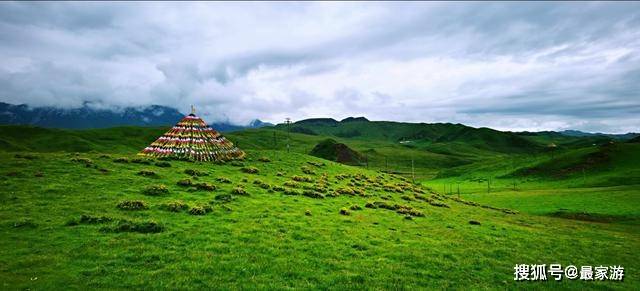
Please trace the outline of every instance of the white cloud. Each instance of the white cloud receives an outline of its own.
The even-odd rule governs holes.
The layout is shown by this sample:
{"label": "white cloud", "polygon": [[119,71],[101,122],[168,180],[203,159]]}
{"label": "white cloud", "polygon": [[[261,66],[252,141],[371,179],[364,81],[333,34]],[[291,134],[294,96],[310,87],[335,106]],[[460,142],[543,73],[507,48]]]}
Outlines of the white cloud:
{"label": "white cloud", "polygon": [[135,106],[157,104],[176,107],[186,113],[192,103],[211,121],[226,120],[243,123],[256,118],[279,123],[285,118],[333,117],[339,119],[349,116],[364,115],[371,119],[422,122],[460,122],[470,125],[516,130],[577,129],[607,131],[640,131],[640,124],[635,117],[640,113],[640,15],[637,3],[244,3],[12,3],[2,2],[0,8],[0,101],[35,105],[77,107],[88,101],[105,106]]}

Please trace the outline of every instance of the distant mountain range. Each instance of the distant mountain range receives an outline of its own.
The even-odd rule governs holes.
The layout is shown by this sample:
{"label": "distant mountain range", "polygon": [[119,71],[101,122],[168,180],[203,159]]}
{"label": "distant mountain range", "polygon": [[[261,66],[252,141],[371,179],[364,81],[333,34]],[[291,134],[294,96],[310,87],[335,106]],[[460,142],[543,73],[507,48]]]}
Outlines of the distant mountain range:
{"label": "distant mountain range", "polygon": [[[30,107],[26,105],[14,105],[0,102],[0,124],[29,125],[51,128],[85,129],[92,128],[103,128],[119,126],[172,126],[185,115],[170,107],[155,105],[139,108],[129,107],[118,110],[96,109],[86,105],[80,108],[68,109],[49,107]],[[239,125],[226,122],[220,122],[211,124],[216,130],[226,132],[239,130],[247,128],[256,128],[273,125],[256,119],[246,125]]]}
{"label": "distant mountain range", "polygon": [[560,132],[560,134],[568,136],[583,137],[592,137],[597,136],[608,137],[616,139],[631,139],[640,136],[640,133],[633,133],[617,134],[595,133],[584,132],[575,130],[565,130]]}
{"label": "distant mountain range", "polygon": [[[95,128],[104,128],[120,126],[172,126],[185,115],[174,108],[164,106],[152,105],[145,107],[128,107],[117,110],[103,109],[97,109],[87,105],[73,109],[66,109],[51,107],[30,107],[26,105],[14,105],[0,102],[0,124],[21,125],[30,125],[49,128],[84,129]],[[500,134],[506,137],[507,132],[501,132],[485,128],[475,129],[460,124],[438,123],[431,124],[378,121],[370,121],[364,117],[349,117],[340,121],[330,118],[317,118],[301,120],[292,124],[289,128],[292,132],[314,135],[323,134],[346,138],[373,135],[384,135],[384,139],[410,140],[417,140],[426,138],[432,141],[438,141],[454,138],[451,134],[456,133],[455,140],[462,137],[483,140],[475,135]],[[640,136],[640,133],[613,134],[597,133],[591,133],[574,130],[562,131],[516,132],[509,138],[517,140],[517,136],[561,136],[572,137],[605,138],[621,140],[628,140]],[[236,131],[248,128],[257,128],[275,125],[255,119],[248,124],[244,125],[234,124],[227,122],[220,122],[209,124],[218,131],[227,132]],[[277,128],[283,128],[285,124],[278,124]]]}
{"label": "distant mountain range", "polygon": [[573,130],[565,130],[563,131],[551,131],[529,132],[517,132],[516,134],[523,136],[538,136],[542,135],[553,136],[579,137],[600,138],[605,138],[617,140],[629,140],[640,136],[640,133],[636,133],[632,132],[621,134],[594,133]]}

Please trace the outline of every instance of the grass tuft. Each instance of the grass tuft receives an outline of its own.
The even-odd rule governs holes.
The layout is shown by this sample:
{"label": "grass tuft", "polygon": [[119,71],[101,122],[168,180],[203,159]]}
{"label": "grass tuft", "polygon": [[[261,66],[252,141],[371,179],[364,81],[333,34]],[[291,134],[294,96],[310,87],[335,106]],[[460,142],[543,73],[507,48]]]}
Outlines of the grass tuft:
{"label": "grass tuft", "polygon": [[147,203],[141,200],[124,200],[117,204],[117,208],[124,210],[144,210],[149,208]]}
{"label": "grass tuft", "polygon": [[143,190],[143,194],[150,196],[158,196],[168,194],[169,192],[168,188],[164,185],[162,184],[159,184],[155,185],[150,185],[144,188]]}
{"label": "grass tuft", "polygon": [[255,174],[259,173],[259,169],[256,168],[251,166],[246,166],[248,167],[242,167],[241,170],[242,172],[251,174]]}
{"label": "grass tuft", "polygon": [[142,169],[144,170],[140,170],[137,174],[141,176],[150,177],[156,177],[158,176],[157,173],[151,170],[150,170]]}
{"label": "grass tuft", "polygon": [[160,209],[172,212],[180,212],[189,208],[187,204],[180,200],[175,200],[177,201],[166,202],[168,203],[161,204]]}

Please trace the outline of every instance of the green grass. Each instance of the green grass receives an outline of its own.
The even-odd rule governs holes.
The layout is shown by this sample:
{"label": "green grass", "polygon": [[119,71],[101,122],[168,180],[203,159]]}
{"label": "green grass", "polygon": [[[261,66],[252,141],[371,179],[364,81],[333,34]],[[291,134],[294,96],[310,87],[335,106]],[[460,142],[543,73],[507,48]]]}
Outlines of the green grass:
{"label": "green grass", "polygon": [[640,201],[640,192],[637,186],[616,186],[614,187],[602,187],[558,189],[540,189],[509,191],[504,191],[489,193],[484,192],[460,195],[465,199],[500,207],[515,209],[532,214],[556,216],[560,213],[575,214],[582,213],[592,215],[597,222],[599,217],[606,221],[638,224],[640,217],[639,209]]}
{"label": "green grass", "polygon": [[[0,279],[3,289],[169,288],[218,289],[461,289],[519,289],[523,287],[549,289],[639,289],[637,250],[640,245],[640,144],[624,143],[594,147],[591,139],[568,138],[549,135],[521,137],[535,144],[528,152],[512,148],[531,146],[507,133],[494,134],[491,130],[474,131],[459,125],[428,126],[354,121],[334,128],[313,125],[318,135],[290,133],[277,129],[255,129],[225,134],[249,154],[243,165],[194,163],[181,161],[134,163],[136,153],[167,129],[131,127],[76,131],[0,125]],[[590,282],[576,281],[521,283],[513,281],[513,265],[523,264],[624,265],[625,282]],[[369,163],[355,168],[306,155],[317,143],[329,137],[366,155]],[[381,202],[404,205],[425,216],[409,219],[393,210],[366,208],[368,202]],[[454,201],[459,186],[461,199],[499,208],[518,210],[518,215]],[[431,204],[414,196],[415,191],[426,192],[425,197],[445,197]],[[551,141],[559,145],[554,153],[538,149]],[[309,177],[314,183],[290,181]],[[178,181],[188,179],[192,186],[178,185]],[[482,142],[491,139],[496,151]],[[254,174],[242,172],[254,168],[259,171]],[[409,185],[412,176],[420,186]],[[480,222],[480,226],[468,224],[472,220]],[[124,156],[129,162],[115,161]],[[402,175],[383,174],[384,170]],[[386,190],[400,188],[402,193]],[[156,185],[155,191],[143,191]],[[350,215],[339,214],[345,208]],[[436,206],[444,202],[449,208]]]}
{"label": "green grass", "polygon": [[[525,214],[514,215],[444,200],[451,208],[435,207],[419,200],[407,201],[401,198],[412,193],[387,192],[371,183],[361,186],[369,197],[343,195],[321,199],[270,192],[253,182],[257,179],[272,186],[283,185],[295,175],[304,176],[302,166],[312,167],[317,174],[310,177],[317,181],[326,172],[330,193],[351,183],[351,178],[339,180],[337,176],[362,174],[376,180],[380,173],[341,165],[300,154],[262,150],[250,152],[245,166],[259,168],[259,174],[245,174],[236,166],[171,161],[171,167],[113,162],[119,155],[47,153],[32,154],[30,159],[1,153],[0,178],[0,279],[5,289],[114,288],[262,288],[375,289],[454,288],[491,289],[518,288],[524,285],[512,280],[513,265],[521,263],[556,263],[582,265],[623,265],[628,275],[623,283],[567,281],[533,283],[538,287],[576,289],[601,287],[606,288],[635,289],[640,283],[634,275],[638,270],[635,250],[640,244],[637,228],[622,224],[601,224]],[[411,206],[426,215],[408,220],[392,210],[364,208],[367,201],[383,201]],[[190,215],[187,210],[176,212],[166,211],[163,205],[177,200],[191,206],[212,205],[212,211],[203,215]],[[145,223],[154,222],[163,227],[160,233],[141,233],[118,230],[122,221],[149,230]],[[214,191],[192,190],[176,183],[185,178],[217,185]],[[124,200],[142,200],[149,206],[148,210],[123,210],[116,207]],[[70,221],[78,220],[83,214],[114,219],[104,223],[68,225]],[[210,203],[240,185],[249,195],[232,195],[233,201],[224,204]],[[169,194],[146,196],[142,191],[147,185],[166,184]],[[405,184],[400,178],[384,175],[382,183]],[[347,217],[338,211],[359,204],[363,210],[351,210]],[[153,170],[158,177],[140,176],[139,171]],[[185,173],[186,168],[199,171],[197,178]],[[232,183],[219,183],[217,177],[227,177]],[[268,157],[272,162],[259,162],[258,157]],[[481,226],[470,225],[469,220],[481,221]],[[623,210],[637,215],[637,207]],[[310,166],[309,161],[326,166]]]}

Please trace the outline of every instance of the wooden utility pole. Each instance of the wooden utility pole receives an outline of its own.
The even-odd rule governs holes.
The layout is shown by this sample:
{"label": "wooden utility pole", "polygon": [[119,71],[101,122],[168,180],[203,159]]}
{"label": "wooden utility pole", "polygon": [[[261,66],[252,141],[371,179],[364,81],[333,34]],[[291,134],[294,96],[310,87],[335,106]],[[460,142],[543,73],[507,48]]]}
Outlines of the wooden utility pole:
{"label": "wooden utility pole", "polygon": [[285,120],[285,123],[287,127],[287,153],[289,153],[290,149],[290,129],[291,119],[287,117]]}

